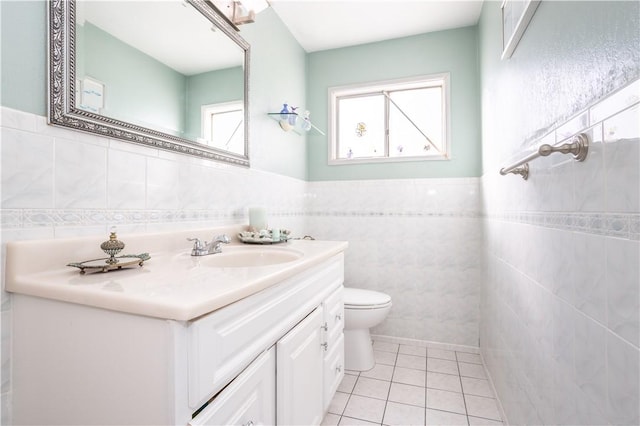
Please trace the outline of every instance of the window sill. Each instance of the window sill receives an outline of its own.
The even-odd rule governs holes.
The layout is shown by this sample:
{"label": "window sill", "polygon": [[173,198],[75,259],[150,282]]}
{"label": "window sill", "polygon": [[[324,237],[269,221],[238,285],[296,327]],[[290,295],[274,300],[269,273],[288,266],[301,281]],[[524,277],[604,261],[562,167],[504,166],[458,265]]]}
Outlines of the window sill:
{"label": "window sill", "polygon": [[397,163],[398,162],[418,162],[441,161],[449,161],[452,159],[446,156],[438,155],[439,156],[421,157],[423,156],[403,157],[391,157],[369,158],[345,159],[331,159],[328,161],[328,165],[333,166],[363,164]]}

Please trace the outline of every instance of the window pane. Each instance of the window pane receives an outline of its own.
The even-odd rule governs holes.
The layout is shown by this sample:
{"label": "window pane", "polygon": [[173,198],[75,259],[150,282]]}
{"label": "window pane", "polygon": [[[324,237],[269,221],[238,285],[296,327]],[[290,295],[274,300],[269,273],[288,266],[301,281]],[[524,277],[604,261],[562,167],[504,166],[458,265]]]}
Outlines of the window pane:
{"label": "window pane", "polygon": [[211,114],[211,146],[218,147],[239,154],[244,154],[244,141],[243,110],[231,111]]}
{"label": "window pane", "polygon": [[357,163],[372,163],[405,161],[446,160],[450,158],[449,154],[450,144],[447,130],[449,126],[449,116],[447,118],[448,74],[441,74],[408,79],[376,82],[366,85],[359,85],[331,88],[329,92],[331,121],[330,150],[329,165],[347,164],[351,158]]}
{"label": "window pane", "polygon": [[385,99],[383,95],[343,98],[338,99],[338,107],[337,134],[338,138],[337,157],[342,159],[385,157],[385,142],[384,109]]}
{"label": "window pane", "polygon": [[427,88],[390,92],[389,131],[389,157],[442,155],[428,143],[427,137],[442,151],[443,132],[442,87]]}

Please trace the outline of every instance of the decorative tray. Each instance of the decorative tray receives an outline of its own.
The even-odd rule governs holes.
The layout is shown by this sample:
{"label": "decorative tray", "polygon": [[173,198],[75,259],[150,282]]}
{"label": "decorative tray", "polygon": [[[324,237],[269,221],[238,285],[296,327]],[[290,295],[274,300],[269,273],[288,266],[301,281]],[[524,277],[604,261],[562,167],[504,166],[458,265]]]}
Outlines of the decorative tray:
{"label": "decorative tray", "polygon": [[275,237],[273,230],[263,230],[258,232],[250,231],[240,232],[238,235],[239,240],[244,243],[249,244],[277,244],[286,242],[290,239],[289,235],[291,231],[282,229],[275,233]]}
{"label": "decorative tray", "polygon": [[92,271],[107,272],[133,266],[143,266],[144,261],[149,260],[151,256],[147,253],[143,253],[138,255],[124,255],[115,257],[115,262],[111,263],[113,258],[104,258],[89,260],[83,262],[69,263],[67,266],[75,267],[80,269],[80,273],[84,274],[88,271]]}

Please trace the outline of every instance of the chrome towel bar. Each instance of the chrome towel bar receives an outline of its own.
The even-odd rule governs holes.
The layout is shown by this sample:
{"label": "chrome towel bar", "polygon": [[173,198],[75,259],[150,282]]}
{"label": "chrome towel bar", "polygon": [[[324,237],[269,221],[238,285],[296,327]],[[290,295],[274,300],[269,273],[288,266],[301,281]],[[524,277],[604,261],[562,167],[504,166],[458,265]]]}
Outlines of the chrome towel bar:
{"label": "chrome towel bar", "polygon": [[537,151],[509,166],[505,167],[500,170],[500,175],[505,175],[510,173],[519,175],[526,181],[529,176],[529,162],[541,156],[548,156],[556,151],[565,154],[573,154],[573,159],[580,162],[585,160],[588,152],[589,142],[588,137],[584,132],[573,137],[570,142],[554,146],[547,144],[541,145]]}

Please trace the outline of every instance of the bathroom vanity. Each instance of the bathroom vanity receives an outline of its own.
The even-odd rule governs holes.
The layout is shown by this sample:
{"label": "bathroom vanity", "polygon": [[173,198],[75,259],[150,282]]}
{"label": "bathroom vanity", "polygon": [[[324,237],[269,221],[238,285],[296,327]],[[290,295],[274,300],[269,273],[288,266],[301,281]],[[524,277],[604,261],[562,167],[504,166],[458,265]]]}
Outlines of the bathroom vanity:
{"label": "bathroom vanity", "polygon": [[219,255],[196,258],[189,256],[190,247],[185,237],[206,237],[225,231],[234,236],[234,228],[127,237],[132,250],[149,251],[152,258],[141,267],[110,272],[80,275],[78,271],[63,265],[81,255],[91,259],[95,238],[10,243],[7,248],[7,290],[13,292],[12,347],[13,414],[14,424],[175,424],[186,425],[319,424],[343,376],[343,316],[344,242],[298,240],[267,248],[234,244],[222,248],[230,253],[254,250],[257,256],[272,249],[296,254],[292,260],[267,265],[221,266],[208,259]]}

